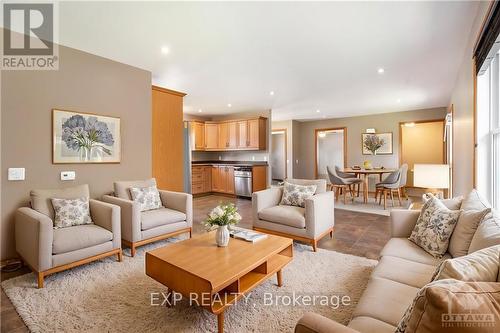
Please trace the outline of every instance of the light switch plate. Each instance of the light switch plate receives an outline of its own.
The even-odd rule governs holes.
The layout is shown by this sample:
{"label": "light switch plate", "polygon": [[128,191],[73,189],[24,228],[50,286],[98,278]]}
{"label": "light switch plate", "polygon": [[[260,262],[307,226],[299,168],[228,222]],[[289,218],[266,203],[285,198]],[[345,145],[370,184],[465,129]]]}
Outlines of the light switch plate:
{"label": "light switch plate", "polygon": [[76,176],[76,175],[75,171],[62,171],[60,175],[60,179],[64,181],[75,180]]}
{"label": "light switch plate", "polygon": [[8,168],[8,180],[13,181],[20,181],[25,180],[25,168]]}

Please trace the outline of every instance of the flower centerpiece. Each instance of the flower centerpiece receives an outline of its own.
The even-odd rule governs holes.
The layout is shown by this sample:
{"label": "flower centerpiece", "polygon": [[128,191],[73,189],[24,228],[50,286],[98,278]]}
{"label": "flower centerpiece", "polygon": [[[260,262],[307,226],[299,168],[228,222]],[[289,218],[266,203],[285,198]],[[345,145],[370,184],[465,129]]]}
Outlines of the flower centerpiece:
{"label": "flower centerpiece", "polygon": [[385,143],[384,139],[383,139],[379,136],[375,134],[371,134],[373,135],[367,135],[364,140],[363,143],[364,147],[374,155],[376,155],[377,150],[381,148]]}
{"label": "flower centerpiece", "polygon": [[227,246],[229,241],[229,233],[228,226],[237,224],[241,219],[241,217],[237,210],[237,207],[232,203],[228,203],[222,204],[222,203],[210,211],[206,220],[202,221],[202,223],[208,231],[212,230],[217,228],[216,237],[216,241],[218,246],[223,247]]}

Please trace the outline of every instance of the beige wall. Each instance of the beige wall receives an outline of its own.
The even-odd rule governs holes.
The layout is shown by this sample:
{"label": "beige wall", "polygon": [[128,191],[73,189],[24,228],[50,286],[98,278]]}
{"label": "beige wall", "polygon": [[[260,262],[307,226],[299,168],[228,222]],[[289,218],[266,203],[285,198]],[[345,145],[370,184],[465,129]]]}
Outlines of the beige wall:
{"label": "beige wall", "polygon": [[[294,138],[293,144],[298,148],[298,152],[294,154],[294,159],[299,163],[294,165],[294,176],[300,178],[314,178],[315,174],[315,129],[321,129],[341,127],[347,127],[347,156],[346,161],[348,166],[356,164],[360,165],[366,160],[370,160],[376,166],[384,166],[388,168],[399,167],[399,123],[413,121],[437,119],[444,119],[446,112],[446,108],[431,109],[380,114],[365,116],[317,120],[319,121],[300,122],[297,126],[297,130],[293,130]],[[362,155],[361,148],[361,134],[365,132],[367,128],[375,128],[377,132],[393,132],[393,155]]]}
{"label": "beige wall", "polygon": [[[1,259],[15,256],[14,231],[14,222],[13,215],[16,208],[27,204],[29,199],[29,190],[36,188],[56,188],[88,183],[94,198],[112,190],[112,181],[122,179],[141,179],[151,176],[151,73],[146,71],[73,49],[60,46],[60,66],[58,71],[3,71],[1,81],[1,127],[2,212],[1,219]],[[51,127],[51,108],[58,108],[121,117],[122,160],[120,164],[97,164],[87,165],[79,164],[57,165],[52,164]],[[7,171],[8,167],[26,167],[26,181],[7,181]],[[76,181],[60,182],[60,171],[71,170],[76,171]]]}
{"label": "beige wall", "polygon": [[401,131],[401,163],[408,163],[409,169],[407,182],[407,186],[412,187],[413,185],[413,172],[412,172],[414,164],[441,164],[445,162],[445,158],[444,154],[445,148],[443,140],[444,136],[444,122],[439,121],[437,122],[432,122],[416,123],[415,126],[411,127],[402,126]]}
{"label": "beige wall", "polygon": [[463,195],[470,191],[474,186],[473,181],[474,139],[474,118],[473,114],[474,106],[474,85],[473,62],[472,58],[477,37],[479,35],[482,24],[489,7],[490,1],[483,1],[479,4],[477,13],[471,13],[471,15],[475,15],[475,19],[464,55],[458,55],[463,57],[463,61],[458,74],[455,86],[452,92],[450,103],[453,107],[454,111],[453,128],[453,156],[454,160],[453,183],[453,195]]}

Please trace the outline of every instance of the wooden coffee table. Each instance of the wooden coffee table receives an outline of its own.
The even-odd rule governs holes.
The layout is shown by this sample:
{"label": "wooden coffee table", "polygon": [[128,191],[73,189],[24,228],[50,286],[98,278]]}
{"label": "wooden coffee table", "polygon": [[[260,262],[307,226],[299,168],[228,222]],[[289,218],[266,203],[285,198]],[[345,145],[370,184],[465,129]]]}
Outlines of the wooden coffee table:
{"label": "wooden coffee table", "polygon": [[218,332],[224,332],[224,312],[227,307],[233,304],[244,295],[276,273],[278,286],[282,286],[282,268],[293,259],[293,244],[291,239],[273,235],[269,235],[266,239],[253,243],[231,238],[228,247],[218,247],[215,243],[215,231],[198,236],[147,252],[145,260],[146,264],[146,274],[169,288],[170,292],[175,291],[192,300],[194,295],[200,306],[218,316]]}

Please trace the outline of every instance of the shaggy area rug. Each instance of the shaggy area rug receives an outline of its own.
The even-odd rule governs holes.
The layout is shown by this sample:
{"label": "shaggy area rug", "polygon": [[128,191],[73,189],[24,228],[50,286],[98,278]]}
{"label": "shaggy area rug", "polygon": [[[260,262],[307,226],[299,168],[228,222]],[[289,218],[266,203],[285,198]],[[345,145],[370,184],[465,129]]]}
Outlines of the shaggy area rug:
{"label": "shaggy area rug", "polygon": [[[37,289],[35,275],[28,274],[4,281],[1,285],[31,332],[217,332],[217,317],[199,307],[189,305],[188,300],[183,299],[173,307],[151,305],[151,294],[165,292],[165,287],[144,274],[144,252],[168,244],[164,241],[140,248],[135,258],[124,256],[124,261],[120,263],[111,258],[105,259],[47,277],[44,289]],[[294,259],[283,271],[283,287],[276,287],[276,278],[272,278],[253,290],[248,298],[227,309],[225,313],[225,332],[292,332],[297,321],[305,312],[312,311],[345,324],[349,321],[355,306],[366,286],[370,274],[377,262],[373,260],[321,249],[315,254],[310,247],[296,244],[294,248]],[[296,299],[303,300],[306,295],[313,299],[317,294],[315,303],[289,304],[295,294]],[[336,302],[344,296],[348,296],[338,307]],[[270,296],[272,294],[273,304],[269,305]],[[329,300],[326,305],[326,296]]]}

